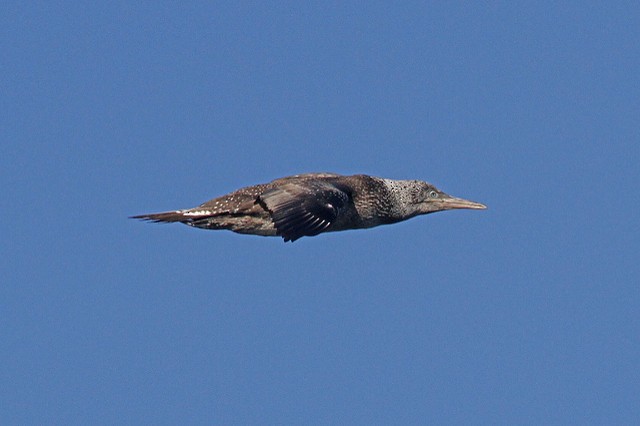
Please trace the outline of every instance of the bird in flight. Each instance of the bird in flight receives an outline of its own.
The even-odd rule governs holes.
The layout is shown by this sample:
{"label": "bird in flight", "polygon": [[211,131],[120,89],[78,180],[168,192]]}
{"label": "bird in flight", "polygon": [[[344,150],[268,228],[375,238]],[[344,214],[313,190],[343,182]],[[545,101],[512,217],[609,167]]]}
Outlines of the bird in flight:
{"label": "bird in flight", "polygon": [[194,227],[213,230],[226,229],[237,233],[267,236],[281,236],[285,242],[294,241],[304,236],[313,236],[326,232],[368,228],[403,221],[415,216],[453,209],[487,209],[483,204],[451,196],[441,191],[432,185],[421,180],[393,180],[364,175],[345,176],[331,173],[308,173],[281,178],[268,183],[246,187],[206,202],[194,208],[133,216],[131,218],[165,223],[178,222]]}

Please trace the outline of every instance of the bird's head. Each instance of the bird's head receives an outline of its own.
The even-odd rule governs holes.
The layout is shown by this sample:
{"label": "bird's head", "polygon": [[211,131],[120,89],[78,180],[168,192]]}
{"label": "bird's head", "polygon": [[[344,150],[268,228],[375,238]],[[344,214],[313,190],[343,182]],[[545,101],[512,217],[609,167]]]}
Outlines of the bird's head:
{"label": "bird's head", "polygon": [[451,196],[445,193],[434,186],[426,182],[417,180],[409,181],[397,181],[403,189],[399,192],[402,204],[406,209],[403,213],[409,217],[419,215],[432,213],[440,211],[456,209],[486,209],[487,207],[483,204]]}

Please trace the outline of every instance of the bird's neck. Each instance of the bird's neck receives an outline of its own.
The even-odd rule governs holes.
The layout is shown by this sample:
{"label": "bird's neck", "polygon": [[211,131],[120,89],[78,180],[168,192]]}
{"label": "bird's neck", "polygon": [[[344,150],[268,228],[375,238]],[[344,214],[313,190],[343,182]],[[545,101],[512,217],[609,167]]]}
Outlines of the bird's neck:
{"label": "bird's neck", "polygon": [[391,223],[407,219],[416,215],[412,208],[412,188],[411,181],[386,179],[382,179],[385,188],[387,193],[388,204],[385,209],[389,219],[389,223]]}

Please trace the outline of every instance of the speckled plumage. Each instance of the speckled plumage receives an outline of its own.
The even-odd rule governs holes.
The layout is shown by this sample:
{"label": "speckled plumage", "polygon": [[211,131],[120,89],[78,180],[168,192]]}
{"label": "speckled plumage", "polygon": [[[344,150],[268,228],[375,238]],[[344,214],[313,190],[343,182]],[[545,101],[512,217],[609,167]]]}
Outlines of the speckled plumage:
{"label": "speckled plumage", "polygon": [[132,218],[161,222],[179,222],[195,227],[206,229],[227,229],[238,233],[268,236],[280,236],[286,241],[294,241],[303,236],[313,236],[325,232],[367,228],[402,221],[418,215],[451,209],[485,209],[485,205],[449,196],[426,182],[415,180],[392,180],[363,175],[344,176],[330,173],[310,173],[280,178],[269,183],[246,187],[206,202],[195,208],[135,216]]}

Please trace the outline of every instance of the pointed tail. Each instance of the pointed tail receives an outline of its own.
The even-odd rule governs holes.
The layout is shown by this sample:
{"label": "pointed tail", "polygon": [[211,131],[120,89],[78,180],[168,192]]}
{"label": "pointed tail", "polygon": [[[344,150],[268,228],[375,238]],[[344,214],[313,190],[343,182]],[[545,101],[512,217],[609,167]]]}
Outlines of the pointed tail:
{"label": "pointed tail", "polygon": [[157,213],[138,215],[134,216],[130,216],[130,219],[136,219],[158,223],[186,222],[189,222],[193,220],[193,215],[185,215],[185,210],[174,211]]}

